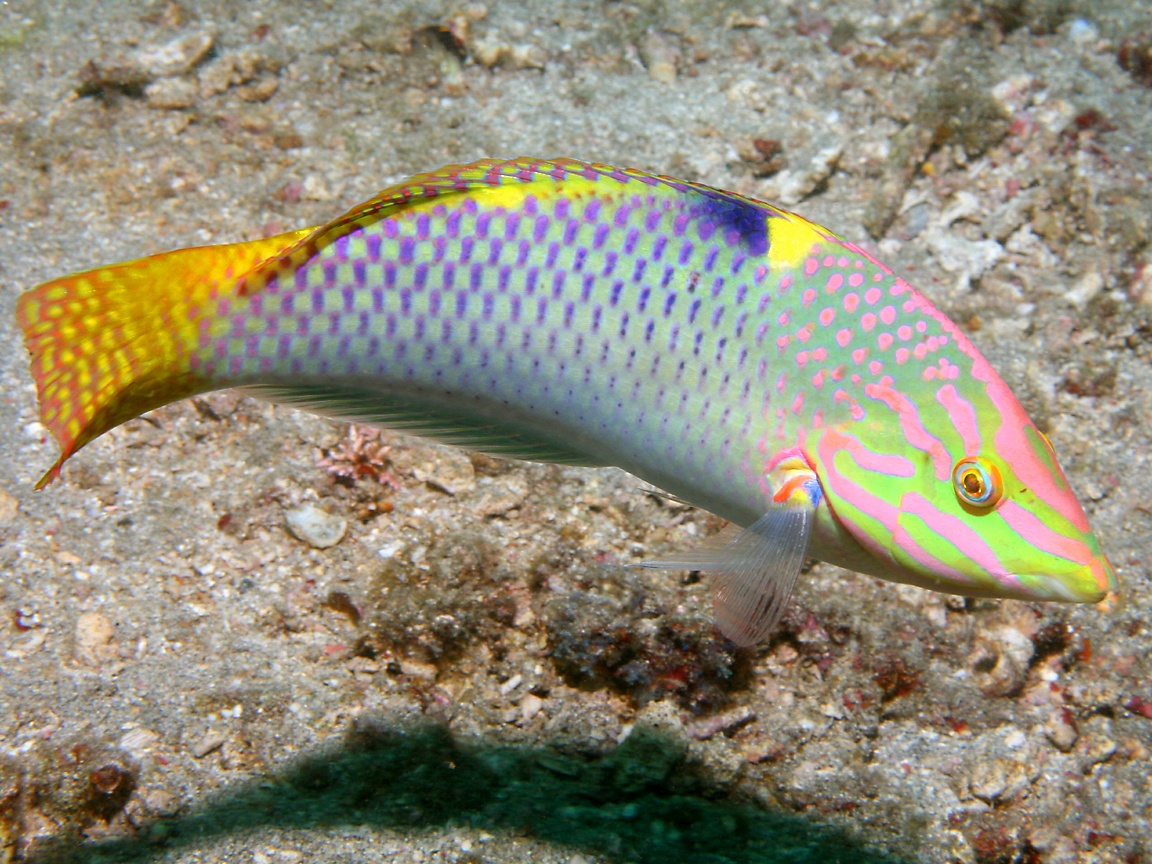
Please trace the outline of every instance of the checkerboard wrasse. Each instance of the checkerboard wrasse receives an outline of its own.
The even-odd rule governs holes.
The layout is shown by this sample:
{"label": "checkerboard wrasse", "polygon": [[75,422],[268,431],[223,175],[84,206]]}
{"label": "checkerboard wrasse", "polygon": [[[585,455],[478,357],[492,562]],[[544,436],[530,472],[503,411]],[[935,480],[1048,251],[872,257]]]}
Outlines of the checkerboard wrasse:
{"label": "checkerboard wrasse", "polygon": [[521,459],[619,467],[735,525],[709,546],[645,565],[710,572],[719,628],[739,645],[762,641],[778,621],[807,556],[879,577],[961,595],[1093,603],[1116,589],[1116,578],[1044,434],[965,335],[920,293],[858,246],[784,209],[704,185],[574,160],[518,158],[449,166],[393,186],[326,224],[249,242],[182,249],[52,280],[21,295],[17,309],[39,395],[41,418],[63,450],[38,487],[59,475],[61,464],[89,441],[148,410],[201,392],[234,387],[336,417],[414,431],[465,447]]}

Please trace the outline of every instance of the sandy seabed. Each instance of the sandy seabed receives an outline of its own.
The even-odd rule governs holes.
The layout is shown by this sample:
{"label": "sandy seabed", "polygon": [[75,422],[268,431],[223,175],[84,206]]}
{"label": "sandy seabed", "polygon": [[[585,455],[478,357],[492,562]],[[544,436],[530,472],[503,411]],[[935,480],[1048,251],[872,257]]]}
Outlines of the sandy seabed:
{"label": "sandy seabed", "polygon": [[[0,365],[0,861],[299,862],[1142,862],[1152,857],[1152,631],[1144,619],[1152,548],[1152,11],[1146,3],[1019,0],[809,3],[598,2],[440,3],[11,3],[0,3]],[[450,162],[518,155],[567,156],[655,170],[778,202],[867,245],[968,331],[1049,435],[1123,582],[1122,596],[1106,608],[960,600],[816,565],[805,575],[780,633],[756,651],[736,651],[713,631],[706,585],[679,575],[620,566],[690,545],[719,528],[719,520],[653,496],[622,472],[522,464],[473,455],[388,432],[376,434],[224,392],[177,404],[126,425],[85,449],[45,493],[30,488],[57,453],[42,425],[11,309],[20,290],[66,272],[188,245],[246,239],[319,222],[409,174]]]}

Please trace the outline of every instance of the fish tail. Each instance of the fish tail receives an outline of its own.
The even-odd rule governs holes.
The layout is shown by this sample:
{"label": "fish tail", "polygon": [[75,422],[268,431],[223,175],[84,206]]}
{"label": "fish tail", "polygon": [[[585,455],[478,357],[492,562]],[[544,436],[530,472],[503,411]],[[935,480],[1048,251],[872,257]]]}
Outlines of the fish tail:
{"label": "fish tail", "polygon": [[18,298],[16,315],[31,357],[31,369],[38,392],[41,420],[61,446],[61,456],[35,485],[39,490],[59,476],[62,464],[83,446],[105,432],[153,408],[211,389],[213,384],[195,363],[203,330],[222,316],[221,304],[243,291],[244,278],[308,234],[308,229],[261,240],[233,244],[187,248],[81,272],[38,285]]}

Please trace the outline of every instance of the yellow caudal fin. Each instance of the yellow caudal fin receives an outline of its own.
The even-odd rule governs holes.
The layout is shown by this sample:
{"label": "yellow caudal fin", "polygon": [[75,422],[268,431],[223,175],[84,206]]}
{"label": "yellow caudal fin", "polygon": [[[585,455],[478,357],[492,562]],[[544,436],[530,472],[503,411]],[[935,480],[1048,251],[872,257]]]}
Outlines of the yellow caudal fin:
{"label": "yellow caudal fin", "polygon": [[35,486],[39,490],[59,475],[62,464],[81,447],[105,432],[149,410],[211,388],[211,383],[196,375],[190,359],[199,345],[200,328],[217,317],[217,300],[235,295],[243,277],[310,234],[311,228],[265,239],[233,244],[187,248],[78,273],[41,284],[18,297],[16,315],[31,357],[31,368],[38,392],[41,422],[51,431],[61,447],[61,456]]}

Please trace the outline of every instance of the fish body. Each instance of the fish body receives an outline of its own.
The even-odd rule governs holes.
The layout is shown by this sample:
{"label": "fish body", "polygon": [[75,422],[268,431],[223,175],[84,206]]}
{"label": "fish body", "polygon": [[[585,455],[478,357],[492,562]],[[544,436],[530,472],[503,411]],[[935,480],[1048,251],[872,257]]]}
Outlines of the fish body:
{"label": "fish body", "polygon": [[397,185],[324,225],[253,242],[180,250],[53,280],[22,295],[18,306],[46,423],[64,451],[41,485],[83,444],[141,412],[199,392],[237,386],[334,416],[420,432],[475,449],[531,460],[620,467],[747,530],[727,544],[655,564],[716,571],[721,629],[741,643],[761,640],[779,614],[806,555],[885,578],[965,595],[1093,602],[1116,588],[1116,579],[1044,435],[1036,428],[1003,381],[956,326],[915,289],[858,247],[786,210],[699,184],[571,160],[518,159],[447,167]]}

